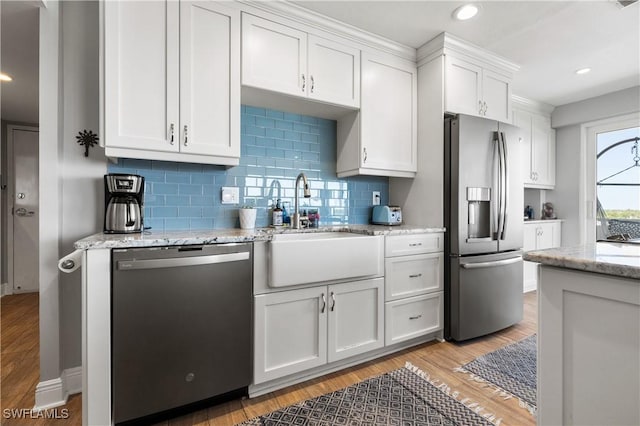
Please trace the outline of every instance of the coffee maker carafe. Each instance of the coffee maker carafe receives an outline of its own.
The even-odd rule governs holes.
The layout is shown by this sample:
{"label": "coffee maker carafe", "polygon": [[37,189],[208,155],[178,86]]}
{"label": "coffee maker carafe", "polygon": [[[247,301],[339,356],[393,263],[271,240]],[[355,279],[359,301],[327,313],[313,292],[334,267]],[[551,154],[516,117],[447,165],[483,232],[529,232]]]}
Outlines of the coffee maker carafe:
{"label": "coffee maker carafe", "polygon": [[105,194],[105,208],[104,233],[136,233],[143,231],[143,206],[144,184],[144,177],[138,175],[124,174],[108,174],[104,176]]}

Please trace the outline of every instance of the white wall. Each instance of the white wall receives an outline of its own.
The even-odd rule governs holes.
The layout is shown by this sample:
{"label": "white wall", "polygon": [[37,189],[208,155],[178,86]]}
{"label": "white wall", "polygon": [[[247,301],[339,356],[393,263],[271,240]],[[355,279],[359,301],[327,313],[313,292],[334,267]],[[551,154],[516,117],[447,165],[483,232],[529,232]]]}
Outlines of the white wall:
{"label": "white wall", "polygon": [[580,205],[581,178],[580,159],[585,155],[582,138],[582,125],[591,122],[607,118],[616,117],[640,111],[640,85],[628,89],[566,105],[556,107],[552,114],[552,126],[556,128],[556,186],[554,190],[547,193],[546,199],[553,201],[558,217],[565,219],[562,228],[562,246],[581,244],[579,213],[580,209],[585,207]]}
{"label": "white wall", "polygon": [[[61,256],[73,251],[73,243],[79,239],[102,230],[103,208],[103,176],[106,172],[106,160],[103,149],[97,146],[90,148],[89,157],[84,157],[84,148],[77,143],[76,136],[82,130],[91,130],[95,133],[99,133],[99,10],[97,1],[62,2],[63,94],[63,135],[59,177],[61,185],[62,204],[60,209],[61,221],[61,235],[59,246]],[[60,296],[61,360],[63,369],[81,366],[81,273],[77,271],[70,274],[59,273]]]}
{"label": "white wall", "polygon": [[[40,176],[41,212],[40,231],[40,383],[59,378],[63,369],[81,366],[81,306],[80,273],[62,274],[57,270],[57,259],[71,251],[74,240],[100,231],[102,226],[102,177],[106,170],[106,161],[102,148],[93,147],[88,158],[83,157],[83,148],[77,144],[75,137],[82,129],[90,129],[97,133],[99,121],[98,62],[98,45],[99,15],[97,2],[67,2],[47,1],[47,8],[41,8],[40,22]],[[40,401],[36,393],[36,405]]]}

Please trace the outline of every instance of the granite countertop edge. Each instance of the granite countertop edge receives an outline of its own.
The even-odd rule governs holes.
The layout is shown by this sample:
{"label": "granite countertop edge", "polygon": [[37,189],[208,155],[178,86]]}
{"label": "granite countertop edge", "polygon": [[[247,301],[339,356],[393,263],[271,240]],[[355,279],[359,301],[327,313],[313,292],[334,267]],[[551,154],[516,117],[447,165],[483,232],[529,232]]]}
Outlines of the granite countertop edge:
{"label": "granite countertop edge", "polygon": [[75,249],[80,250],[143,247],[214,244],[223,243],[236,243],[260,241],[270,241],[274,235],[287,233],[346,232],[368,235],[406,235],[428,233],[442,233],[446,229],[441,227],[427,227],[404,225],[395,226],[373,225],[335,225],[297,230],[289,228],[282,228],[268,227],[249,230],[237,229],[222,229],[187,231],[171,231],[154,233],[152,230],[134,234],[110,234],[98,233],[74,242]]}
{"label": "granite countertop edge", "polygon": [[522,257],[526,261],[536,262],[544,265],[586,272],[591,272],[620,277],[640,280],[640,245],[635,245],[612,243],[597,243],[591,245],[557,248],[537,251],[525,252]]}

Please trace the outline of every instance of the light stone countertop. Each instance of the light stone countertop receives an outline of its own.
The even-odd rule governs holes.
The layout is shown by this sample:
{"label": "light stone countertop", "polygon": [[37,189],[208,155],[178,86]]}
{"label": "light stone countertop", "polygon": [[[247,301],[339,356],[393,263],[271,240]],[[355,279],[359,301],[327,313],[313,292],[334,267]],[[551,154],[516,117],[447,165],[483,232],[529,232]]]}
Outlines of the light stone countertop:
{"label": "light stone countertop", "polygon": [[110,234],[98,233],[87,237],[75,242],[74,247],[80,250],[114,248],[150,247],[157,246],[194,245],[262,241],[269,241],[274,234],[309,232],[348,232],[369,235],[399,235],[429,233],[439,233],[444,232],[445,228],[434,228],[403,225],[395,226],[373,225],[337,225],[297,230],[289,228],[280,228],[268,227],[251,230],[235,229],[221,229],[190,231],[172,231],[160,232],[146,231],[142,233],[130,234]]}
{"label": "light stone countertop", "polygon": [[594,244],[574,247],[564,247],[524,253],[523,258],[527,261],[537,262],[546,265],[557,267],[604,274],[640,280],[640,244],[636,244],[609,242],[599,242]]}

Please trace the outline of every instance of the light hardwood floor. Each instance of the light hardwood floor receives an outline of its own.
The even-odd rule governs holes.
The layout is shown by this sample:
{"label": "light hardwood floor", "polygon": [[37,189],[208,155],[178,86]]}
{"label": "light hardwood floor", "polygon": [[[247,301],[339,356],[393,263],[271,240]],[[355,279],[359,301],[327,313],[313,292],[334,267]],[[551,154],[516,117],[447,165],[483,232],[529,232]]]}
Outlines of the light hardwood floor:
{"label": "light hardwood floor", "polygon": [[[186,425],[232,425],[300,401],[333,391],[401,367],[408,361],[429,373],[433,378],[443,381],[463,396],[471,398],[503,420],[502,425],[534,426],[536,420],[513,399],[505,400],[463,374],[454,372],[454,368],[462,365],[485,353],[522,339],[536,332],[537,322],[537,297],[535,292],[524,295],[524,319],[519,324],[489,336],[462,343],[432,342],[293,386],[257,398],[237,400],[212,407],[161,423],[163,426]],[[1,366],[0,405],[2,409],[20,408],[31,409],[34,405],[34,391],[39,379],[38,294],[4,296],[1,300]],[[81,395],[73,395],[64,408],[68,409],[69,418],[57,421],[40,419],[21,420],[4,418],[0,411],[0,425],[39,425],[52,424],[81,425]]]}

